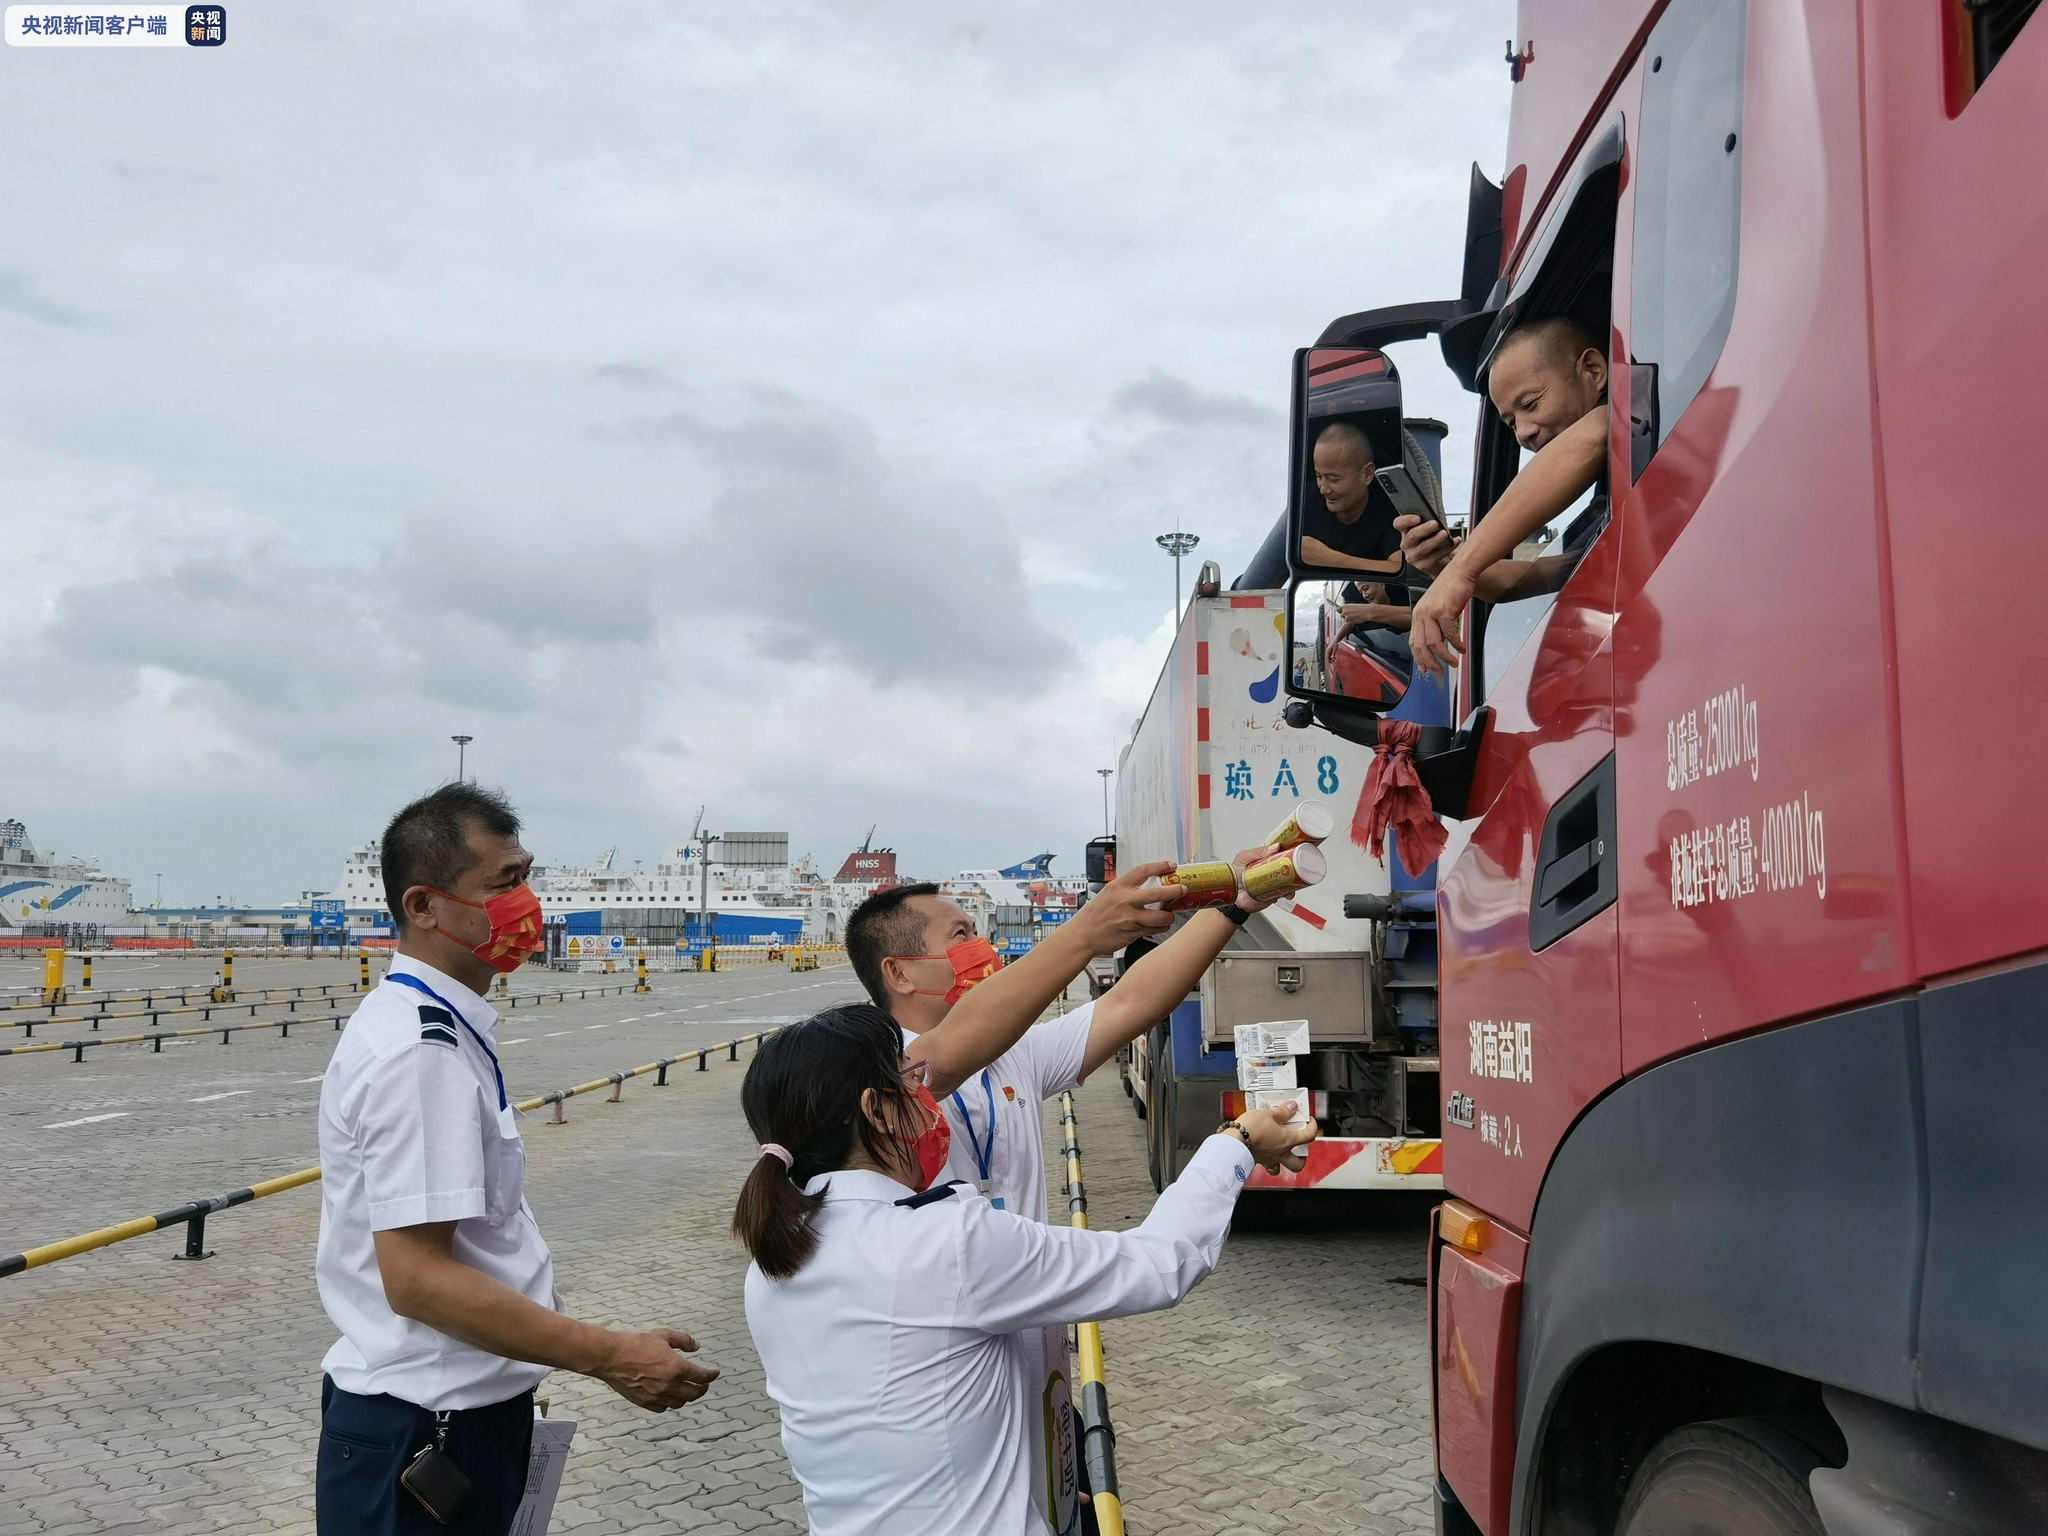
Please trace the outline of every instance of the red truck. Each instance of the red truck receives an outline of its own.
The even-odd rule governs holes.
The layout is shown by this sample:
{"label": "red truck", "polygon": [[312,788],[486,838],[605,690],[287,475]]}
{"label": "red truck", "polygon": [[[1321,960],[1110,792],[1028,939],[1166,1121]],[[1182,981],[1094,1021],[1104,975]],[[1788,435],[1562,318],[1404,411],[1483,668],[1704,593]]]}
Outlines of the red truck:
{"label": "red truck", "polygon": [[[1551,598],[1468,611],[1455,729],[1425,731],[1417,765],[1458,834],[1438,874],[1443,1177],[1430,1261],[1439,1531],[1804,1534],[2048,1531],[2048,791],[2031,775],[2048,754],[2048,433],[2038,419],[2048,308],[2048,29],[2025,0],[1521,0],[1505,183],[1475,177],[1460,298],[1346,318],[1318,346],[1363,349],[1432,332],[1466,386],[1482,390],[1491,347],[1519,322],[1570,313],[1609,348],[1609,522]],[[1517,443],[1482,399],[1474,442],[1472,519],[1483,518],[1523,462]],[[1377,705],[1300,685],[1295,714],[1362,741]],[[1308,499],[1310,350],[1298,362],[1295,501]],[[1306,565],[1291,538],[1295,585],[1348,577]]]}

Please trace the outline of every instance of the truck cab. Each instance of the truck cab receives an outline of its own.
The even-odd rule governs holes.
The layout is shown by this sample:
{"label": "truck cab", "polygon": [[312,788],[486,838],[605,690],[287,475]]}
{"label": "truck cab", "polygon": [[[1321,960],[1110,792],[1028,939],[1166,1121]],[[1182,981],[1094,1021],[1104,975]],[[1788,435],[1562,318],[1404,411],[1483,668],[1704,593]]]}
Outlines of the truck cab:
{"label": "truck cab", "polygon": [[[1491,362],[1519,324],[1568,315],[1605,347],[1608,522],[1539,609],[1467,608],[1453,728],[1424,734],[1417,769],[1458,833],[1436,888],[1444,1187],[1430,1258],[1438,1529],[1461,1532],[1923,1532],[2048,1530],[2048,1333],[2035,1300],[2048,1258],[2048,1151],[2030,1112],[2048,1086],[2048,801],[2019,787],[2048,705],[2048,608],[2030,588],[2048,550],[2037,494],[2048,465],[2027,386],[2048,343],[2048,308],[2030,277],[2048,222],[2048,22],[2000,0],[1523,0],[1505,180],[1475,179],[1460,291],[1437,328],[1446,361],[1474,393],[1472,523],[1478,527],[1527,462],[1486,396]],[[1291,687],[1318,727],[1354,742],[1376,739],[1372,703],[1312,678]],[[1337,576],[1294,558],[1295,589]]]}

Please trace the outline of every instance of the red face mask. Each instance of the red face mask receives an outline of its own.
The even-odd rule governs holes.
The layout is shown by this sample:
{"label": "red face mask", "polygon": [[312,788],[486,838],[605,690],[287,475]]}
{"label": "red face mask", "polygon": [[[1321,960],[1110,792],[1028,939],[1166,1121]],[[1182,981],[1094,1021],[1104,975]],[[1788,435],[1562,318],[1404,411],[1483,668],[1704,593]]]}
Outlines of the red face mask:
{"label": "red face mask", "polygon": [[957,1003],[964,994],[1000,969],[1003,961],[988,939],[976,937],[947,948],[943,957],[952,965],[955,979],[953,987],[944,993],[919,990],[913,995],[942,996],[949,1004]]}
{"label": "red face mask", "polygon": [[517,887],[481,903],[467,901],[435,888],[428,889],[450,901],[483,911],[491,923],[490,936],[482,943],[470,948],[470,952],[498,973],[514,972],[527,958],[545,948],[541,904],[528,885],[523,882]]}
{"label": "red face mask", "polygon": [[937,1101],[924,1084],[919,1084],[912,1100],[931,1115],[931,1125],[916,1138],[897,1138],[915,1150],[920,1166],[920,1181],[915,1188],[920,1192],[927,1190],[947,1164],[950,1150],[950,1128]]}

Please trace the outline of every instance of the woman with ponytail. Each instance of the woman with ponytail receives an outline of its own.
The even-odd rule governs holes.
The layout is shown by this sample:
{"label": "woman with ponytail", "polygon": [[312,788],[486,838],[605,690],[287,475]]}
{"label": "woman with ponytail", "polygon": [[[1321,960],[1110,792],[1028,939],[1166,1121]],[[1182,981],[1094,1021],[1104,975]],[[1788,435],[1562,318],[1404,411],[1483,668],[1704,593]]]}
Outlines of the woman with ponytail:
{"label": "woman with ponytail", "polygon": [[814,1536],[941,1536],[941,1532],[1020,1536],[1033,1529],[1031,1423],[1050,1406],[1039,1401],[1043,1372],[1019,1332],[1172,1307],[1215,1266],[1241,1184],[1255,1163],[1298,1170],[1315,1124],[1287,1125],[1292,1109],[1250,1112],[1206,1140],[1139,1228],[1119,1233],[1052,1227],[993,1207],[968,1184],[931,1185],[947,1161],[947,1125],[888,1013],[861,1004],[829,1010],[766,1039],[748,1068],[741,1103],[761,1151],[741,1191],[732,1227],[753,1258],[746,1280],[746,1310]]}

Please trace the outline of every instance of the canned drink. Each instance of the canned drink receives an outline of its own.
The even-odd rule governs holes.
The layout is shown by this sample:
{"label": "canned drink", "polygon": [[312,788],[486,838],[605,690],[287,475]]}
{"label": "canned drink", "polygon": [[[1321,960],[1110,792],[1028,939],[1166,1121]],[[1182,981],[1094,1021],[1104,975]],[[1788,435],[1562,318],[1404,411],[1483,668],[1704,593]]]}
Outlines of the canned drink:
{"label": "canned drink", "polygon": [[1313,843],[1303,843],[1274,858],[1250,867],[1244,874],[1244,887],[1249,896],[1260,899],[1290,895],[1299,889],[1318,884],[1327,873],[1327,859]]}
{"label": "canned drink", "polygon": [[1326,805],[1316,801],[1305,801],[1264,840],[1267,845],[1283,851],[1304,843],[1319,844],[1335,832],[1335,817]]}
{"label": "canned drink", "polygon": [[1162,885],[1180,887],[1180,895],[1167,903],[1168,911],[1227,905],[1235,896],[1238,886],[1236,873],[1228,862],[1216,861],[1181,865],[1161,878]]}

